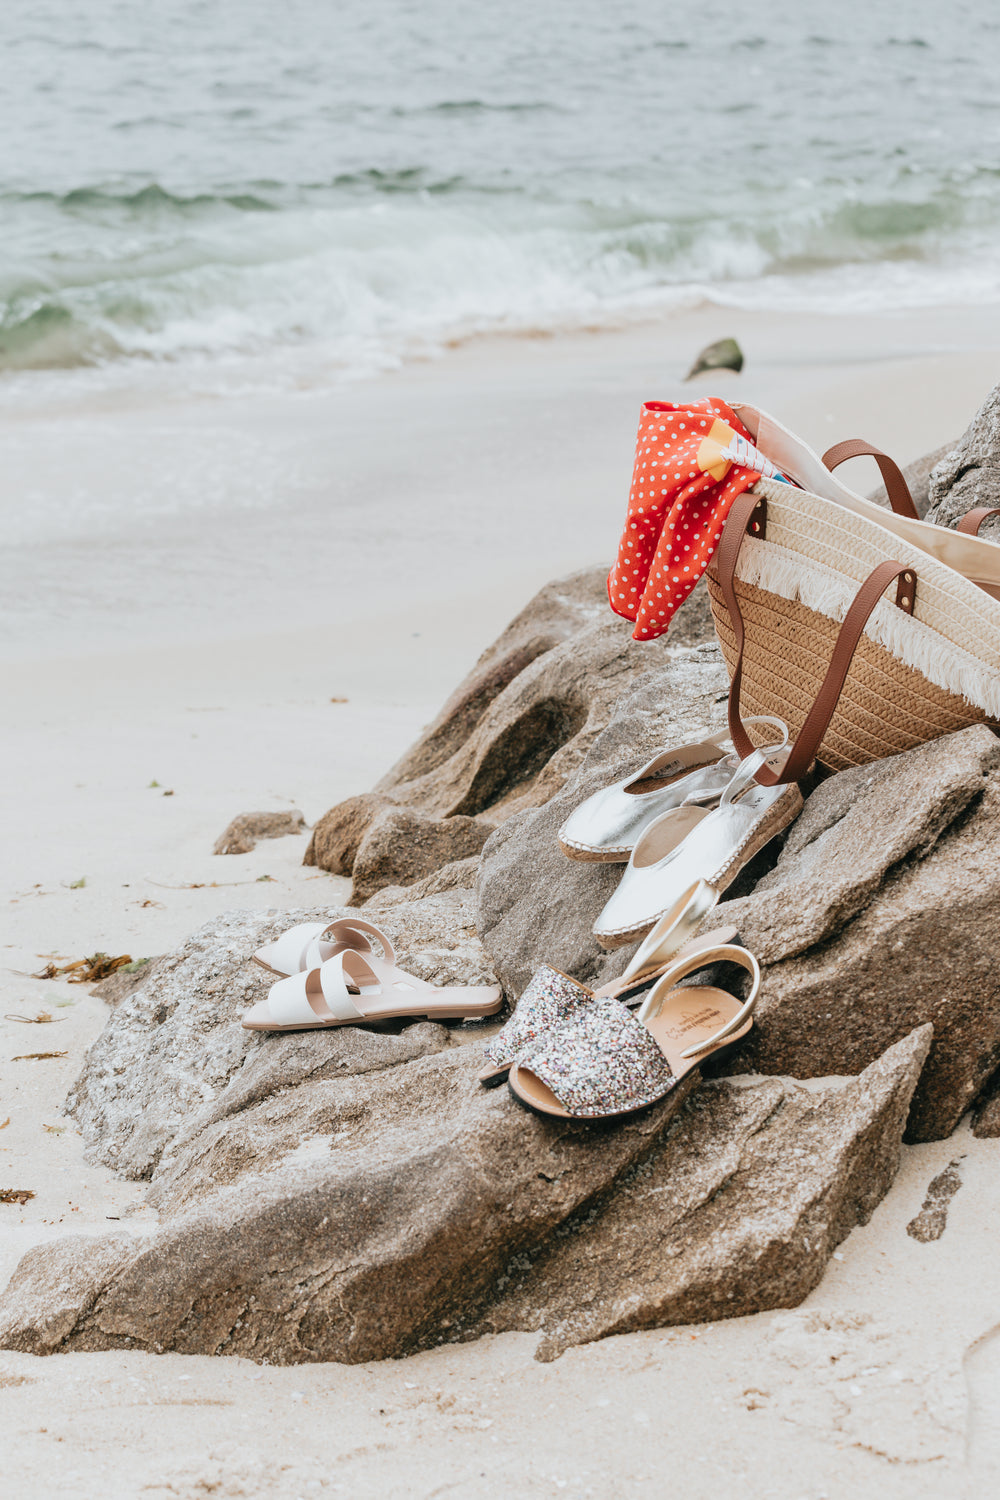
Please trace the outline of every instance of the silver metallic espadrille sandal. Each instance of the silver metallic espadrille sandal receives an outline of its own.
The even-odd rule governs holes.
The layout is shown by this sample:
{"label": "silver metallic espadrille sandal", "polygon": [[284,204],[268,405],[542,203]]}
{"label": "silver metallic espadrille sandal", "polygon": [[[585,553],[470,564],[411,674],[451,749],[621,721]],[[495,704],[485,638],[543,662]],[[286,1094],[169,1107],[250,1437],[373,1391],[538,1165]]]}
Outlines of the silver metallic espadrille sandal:
{"label": "silver metallic espadrille sandal", "polygon": [[[625,862],[645,828],[657,817],[684,804],[715,806],[740,762],[732,748],[728,728],[699,742],[661,751],[631,776],[592,794],[572,812],[557,835],[563,852],[571,859],[595,862]],[[761,724],[784,730],[784,724],[768,716],[746,718],[746,725]]]}
{"label": "silver metallic espadrille sandal", "polygon": [[755,774],[765,764],[776,770],[784,763],[787,730],[783,724],[784,743],[755,750],[742,761],[713,809],[689,804],[663,814],[648,826],[637,843],[620,882],[593,925],[595,936],[609,950],[632,942],[649,931],[692,882],[702,878],[722,894],[755,854],[789,825],[799,814],[804,802],[797,784],[765,786],[756,781]]}

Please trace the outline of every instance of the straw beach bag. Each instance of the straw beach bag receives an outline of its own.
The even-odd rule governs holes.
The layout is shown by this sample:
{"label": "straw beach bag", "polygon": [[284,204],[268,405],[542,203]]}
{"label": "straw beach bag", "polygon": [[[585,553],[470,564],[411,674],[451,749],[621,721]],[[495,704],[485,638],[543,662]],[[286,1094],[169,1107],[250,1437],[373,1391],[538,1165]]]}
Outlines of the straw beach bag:
{"label": "straw beach bag", "polygon": [[986,512],[972,512],[965,531],[952,531],[919,520],[900,472],[890,460],[861,443],[846,444],[826,455],[830,464],[866,451],[878,457],[897,514],[856,496],[837,481],[815,453],[767,415],[745,405],[734,408],[764,454],[803,489],[765,478],[734,502],[707,574],[716,632],[731,676],[730,729],[741,755],[753,748],[740,720],[743,713],[776,715],[788,723],[797,740],[781,780],[801,778],[814,758],[833,771],[879,759],[977,722],[1000,722],[1000,547],[971,534]]}

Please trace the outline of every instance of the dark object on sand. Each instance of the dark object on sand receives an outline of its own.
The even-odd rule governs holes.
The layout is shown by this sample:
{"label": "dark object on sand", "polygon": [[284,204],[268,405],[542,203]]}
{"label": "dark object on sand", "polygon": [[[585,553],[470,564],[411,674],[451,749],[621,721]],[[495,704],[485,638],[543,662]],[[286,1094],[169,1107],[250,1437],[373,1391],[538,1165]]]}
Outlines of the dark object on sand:
{"label": "dark object on sand", "polygon": [[23,1205],[28,1201],[35,1197],[34,1191],[25,1189],[5,1189],[0,1191],[0,1203],[5,1203]]}
{"label": "dark object on sand", "polygon": [[744,357],[738,342],[732,338],[726,338],[715,342],[704,348],[696,358],[685,379],[690,380],[696,375],[706,370],[729,369],[738,372],[742,370]]}

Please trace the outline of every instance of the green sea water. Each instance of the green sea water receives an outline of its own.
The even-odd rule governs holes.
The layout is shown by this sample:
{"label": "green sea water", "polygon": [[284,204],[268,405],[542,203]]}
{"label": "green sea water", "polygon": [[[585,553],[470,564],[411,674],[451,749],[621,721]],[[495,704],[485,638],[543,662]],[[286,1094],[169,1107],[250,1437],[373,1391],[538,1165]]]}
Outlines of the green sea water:
{"label": "green sea water", "polygon": [[991,3],[825,4],[764,0],[759,5],[507,0],[488,6],[441,0],[287,0],[280,6],[258,0],[6,0],[0,11],[0,379],[28,370],[105,367],[131,361],[291,361],[300,353],[335,378],[379,369],[479,332],[553,330],[620,321],[706,300],[756,307],[877,307],[996,300],[1000,297],[1000,11]]}

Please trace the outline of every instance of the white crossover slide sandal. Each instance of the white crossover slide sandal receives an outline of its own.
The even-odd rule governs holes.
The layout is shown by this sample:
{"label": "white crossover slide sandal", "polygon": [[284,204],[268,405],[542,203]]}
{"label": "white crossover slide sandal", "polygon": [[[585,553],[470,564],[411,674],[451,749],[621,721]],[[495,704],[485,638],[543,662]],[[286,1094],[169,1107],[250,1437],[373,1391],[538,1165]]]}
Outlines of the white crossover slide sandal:
{"label": "white crossover slide sandal", "polygon": [[756,749],[741,762],[714,809],[688,804],[663,814],[647,827],[636,845],[620,883],[598,917],[593,930],[600,943],[608,949],[626,945],[647,933],[694,882],[702,879],[721,894],[751,859],[795,819],[804,803],[797,783],[762,785],[755,780],[755,774],[763,765],[779,771],[787,755],[788,730],[782,723],[783,743]]}
{"label": "white crossover slide sandal", "polygon": [[315,968],[297,973],[272,985],[266,999],[253,1006],[243,1018],[243,1028],[259,1031],[284,1031],[327,1028],[402,1018],[454,1019],[486,1017],[501,1009],[502,993],[500,986],[457,986],[438,988],[375,957],[347,949]]}
{"label": "white crossover slide sandal", "polygon": [[389,964],[395,964],[395,952],[389,939],[377,926],[360,918],[350,917],[335,920],[327,924],[320,922],[296,924],[273,943],[263,946],[252,955],[254,962],[272,973],[284,976],[316,968],[339,952],[350,950],[365,954],[374,952],[370,939],[374,938],[381,949],[384,960]]}
{"label": "white crossover slide sandal", "polygon": [[[642,833],[656,817],[685,803],[716,804],[739,764],[739,758],[732,750],[728,728],[698,742],[662,751],[630,776],[593,794],[575,809],[559,831],[558,838],[563,852],[570,858],[583,861],[626,862]],[[766,724],[781,730],[785,727],[767,715],[746,719],[746,724]]]}

